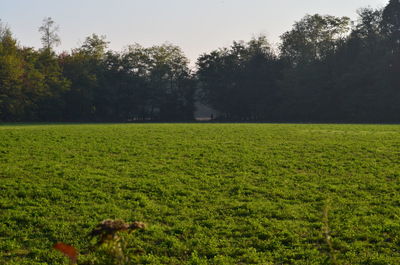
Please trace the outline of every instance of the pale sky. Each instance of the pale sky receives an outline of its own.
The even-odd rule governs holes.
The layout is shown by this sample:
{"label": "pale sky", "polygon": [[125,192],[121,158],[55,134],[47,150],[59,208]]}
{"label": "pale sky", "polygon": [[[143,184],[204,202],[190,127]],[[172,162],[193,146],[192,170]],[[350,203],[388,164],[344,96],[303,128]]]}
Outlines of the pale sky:
{"label": "pale sky", "polygon": [[356,10],[362,7],[384,7],[389,0],[237,0],[0,0],[0,19],[10,27],[14,35],[23,46],[41,47],[40,36],[38,29],[44,17],[52,17],[60,28],[59,34],[63,43],[56,50],[69,50],[79,46],[85,38],[93,33],[106,36],[112,50],[120,51],[128,44],[138,43],[144,46],[158,45],[167,42],[179,45],[193,63],[200,54],[222,47],[228,46],[235,40],[247,40],[264,33],[273,44],[278,43],[280,35],[291,28],[294,22],[300,19],[307,14],[328,14],[338,16],[347,16],[356,20]]}

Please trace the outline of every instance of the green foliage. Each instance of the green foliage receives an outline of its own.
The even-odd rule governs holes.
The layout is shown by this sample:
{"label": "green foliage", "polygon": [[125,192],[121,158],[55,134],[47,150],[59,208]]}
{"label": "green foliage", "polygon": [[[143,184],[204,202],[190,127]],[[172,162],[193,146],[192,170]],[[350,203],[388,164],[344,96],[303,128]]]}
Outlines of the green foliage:
{"label": "green foliage", "polygon": [[48,49],[44,49],[40,51],[36,51],[30,48],[22,48],[17,45],[17,41],[13,38],[9,30],[3,30],[4,32],[0,39],[0,120],[5,121],[38,120],[61,120],[61,110],[63,93],[69,89],[69,83],[62,74],[58,59],[54,52]]}
{"label": "green foliage", "polygon": [[131,113],[131,119],[136,120],[161,120],[165,121],[172,120],[193,120],[195,84],[188,66],[189,61],[178,46],[167,44],[145,48],[137,44],[128,47],[126,51],[122,54],[122,64],[127,75],[131,77],[129,81],[139,83],[135,90],[130,93],[143,96],[139,101],[133,100],[137,104],[137,109]]}
{"label": "green foliage", "polygon": [[17,43],[8,28],[1,30],[2,34],[0,37],[0,120],[8,120],[12,117],[19,118],[23,116],[26,105],[24,100],[27,96],[23,92],[24,61],[18,53]]}
{"label": "green foliage", "polygon": [[400,53],[400,2],[395,0],[390,0],[388,5],[384,8],[382,16],[382,26],[384,33],[385,33],[392,44],[392,48],[396,49],[398,53],[399,51]]}
{"label": "green foliage", "polygon": [[306,64],[314,61],[323,59],[337,49],[339,43],[344,40],[346,36],[350,31],[350,19],[347,17],[340,18],[332,16],[323,16],[316,14],[312,16],[307,14],[302,20],[295,23],[292,30],[285,33],[281,36],[282,42],[280,49],[282,57],[286,60],[295,65],[302,64]]}
{"label": "green foliage", "polygon": [[143,47],[138,44],[130,45],[122,52],[114,52],[107,49],[109,43],[104,36],[93,34],[85,39],[83,44],[69,53],[55,54],[52,48],[59,43],[58,28],[52,18],[45,18],[40,29],[44,48],[38,51],[20,47],[8,27],[0,22],[0,121],[130,122],[135,121],[193,121],[196,103],[202,102],[213,109],[212,119],[232,121],[302,122],[399,123],[400,108],[400,1],[392,0],[382,9],[363,8],[358,11],[359,17],[357,21],[352,21],[347,17],[337,17],[329,15],[307,15],[295,22],[292,28],[283,34],[277,52],[272,48],[264,35],[249,41],[234,41],[230,47],[218,49],[200,56],[193,71],[189,67],[189,63],[180,47],[168,43],[150,47]]}
{"label": "green foliage", "polygon": [[198,70],[197,75],[202,96],[202,100],[207,104],[211,105],[214,109],[220,112],[220,118],[230,120],[269,120],[275,113],[275,108],[278,98],[278,93],[277,81],[280,76],[281,65],[274,54],[266,38],[263,36],[253,39],[247,43],[239,42],[234,42],[230,48],[216,50],[209,54],[205,54],[200,57],[197,62]]}
{"label": "green foliage", "polygon": [[126,254],[134,264],[332,264],[332,256],[340,264],[397,264],[400,259],[399,162],[400,126],[346,125],[308,125],[212,124],[208,125],[170,124],[151,124],[147,125],[0,125],[0,260],[0,264],[66,264],[66,258],[51,249],[54,243],[59,241],[75,246],[82,253],[80,261],[89,264],[100,263],[107,255],[93,253],[88,235],[102,219],[142,220],[148,224],[148,229],[126,236]]}

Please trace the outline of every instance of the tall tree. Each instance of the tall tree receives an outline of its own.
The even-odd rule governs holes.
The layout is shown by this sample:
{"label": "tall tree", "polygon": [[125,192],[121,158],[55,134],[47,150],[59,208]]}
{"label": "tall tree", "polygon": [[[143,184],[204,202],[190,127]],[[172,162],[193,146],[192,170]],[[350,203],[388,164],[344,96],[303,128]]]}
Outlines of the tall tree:
{"label": "tall tree", "polygon": [[400,81],[400,0],[390,0],[389,4],[384,8],[382,16],[382,24],[383,32],[385,36],[387,43],[387,48],[388,52],[385,59],[386,70],[384,79],[387,80],[387,91],[390,103],[387,109],[389,108],[391,113],[392,119],[400,120],[400,104],[398,104],[400,97],[400,91],[399,87]]}
{"label": "tall tree", "polygon": [[298,121],[318,121],[334,119],[335,114],[333,110],[328,110],[335,105],[335,97],[332,97],[333,89],[332,83],[334,82],[333,69],[335,62],[335,54],[345,42],[347,37],[350,32],[350,19],[346,17],[322,16],[317,14],[312,16],[308,15],[294,24],[293,28],[285,33],[281,36],[282,42],[280,47],[282,60],[287,64],[284,74],[284,78],[281,84],[282,94],[285,100],[281,107],[281,112],[285,113],[286,119]]}
{"label": "tall tree", "polygon": [[63,54],[60,58],[64,76],[71,81],[71,88],[65,97],[66,102],[65,117],[67,120],[74,121],[91,121],[95,119],[96,115],[96,97],[106,97],[107,95],[100,93],[99,86],[99,78],[102,72],[103,62],[108,42],[104,38],[94,34],[91,36],[87,37],[81,47],[73,50],[71,54]]}
{"label": "tall tree", "polygon": [[399,49],[400,45],[400,1],[398,0],[390,0],[389,4],[384,8],[382,16],[382,27],[384,32],[391,41],[394,46],[398,49]]}
{"label": "tall tree", "polygon": [[59,28],[52,19],[51,17],[47,17],[43,19],[42,26],[39,27],[39,31],[42,35],[41,39],[44,49],[46,49],[50,50],[55,46],[57,46],[62,43],[58,34]]}
{"label": "tall tree", "polygon": [[277,81],[279,77],[278,70],[278,61],[265,37],[262,37],[254,39],[247,43],[241,42],[234,42],[230,48],[223,48],[201,56],[197,62],[198,71],[197,74],[204,102],[209,104],[220,113],[220,118],[231,120],[258,120],[272,118],[273,107],[278,101]]}
{"label": "tall tree", "polygon": [[292,30],[288,31],[281,36],[282,42],[280,48],[282,57],[290,62],[294,64],[305,63],[309,63],[316,60],[321,60],[336,50],[341,41],[346,37],[350,30],[350,19],[346,17],[322,16],[318,14],[313,15],[308,15],[294,24]]}
{"label": "tall tree", "polygon": [[10,29],[4,24],[0,23],[0,120],[5,121],[10,121],[21,120],[25,112],[25,108],[27,107],[26,96],[23,92],[24,62],[18,52],[17,42],[13,37]]}
{"label": "tall tree", "polygon": [[194,104],[191,99],[195,89],[191,87],[187,81],[190,77],[190,72],[188,66],[188,60],[183,53],[181,49],[177,46],[169,44],[165,44],[160,46],[154,46],[146,49],[149,64],[148,65],[150,87],[152,91],[152,112],[153,118],[164,120],[179,120],[192,119]]}

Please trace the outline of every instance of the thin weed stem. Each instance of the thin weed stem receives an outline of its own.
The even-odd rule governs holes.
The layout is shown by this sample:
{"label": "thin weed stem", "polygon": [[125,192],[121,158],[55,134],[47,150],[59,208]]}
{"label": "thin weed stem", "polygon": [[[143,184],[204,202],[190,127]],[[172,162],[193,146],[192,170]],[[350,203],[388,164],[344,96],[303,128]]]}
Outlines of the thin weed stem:
{"label": "thin weed stem", "polygon": [[325,241],[328,247],[329,253],[330,258],[333,265],[339,265],[336,258],[335,251],[333,246],[332,237],[330,233],[329,220],[330,200],[328,199],[323,210],[323,232]]}

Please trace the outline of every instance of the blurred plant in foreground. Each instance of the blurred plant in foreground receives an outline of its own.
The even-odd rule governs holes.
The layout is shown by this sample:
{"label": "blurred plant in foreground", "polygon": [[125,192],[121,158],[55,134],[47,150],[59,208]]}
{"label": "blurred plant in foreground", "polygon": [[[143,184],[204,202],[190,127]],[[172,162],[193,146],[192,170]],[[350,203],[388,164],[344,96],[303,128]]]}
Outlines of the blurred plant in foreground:
{"label": "blurred plant in foreground", "polygon": [[[123,265],[128,263],[129,259],[126,255],[127,244],[125,240],[125,234],[141,229],[146,229],[146,223],[136,221],[130,224],[126,223],[122,220],[116,220],[106,219],[100,223],[93,229],[89,235],[91,240],[95,240],[94,249],[97,255],[96,260],[92,260],[88,262],[80,263],[79,264],[110,264]],[[78,254],[78,250],[72,246],[59,242],[54,245],[53,248],[59,251],[68,257],[71,265],[78,264]]]}

